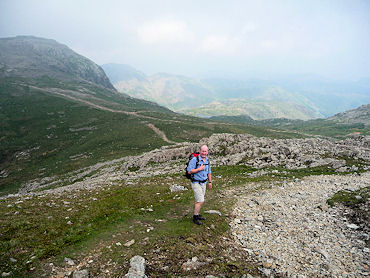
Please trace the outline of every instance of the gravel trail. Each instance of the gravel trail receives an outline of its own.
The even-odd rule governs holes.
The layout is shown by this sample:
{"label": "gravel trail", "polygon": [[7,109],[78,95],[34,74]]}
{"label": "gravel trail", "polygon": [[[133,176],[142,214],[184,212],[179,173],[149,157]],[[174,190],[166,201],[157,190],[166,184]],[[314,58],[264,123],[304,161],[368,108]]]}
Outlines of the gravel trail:
{"label": "gravel trail", "polygon": [[[274,274],[290,277],[361,277],[370,276],[369,267],[369,223],[364,223],[360,226],[355,225],[343,214],[344,208],[339,206],[329,207],[325,201],[340,190],[355,190],[370,186],[370,171],[360,175],[310,176],[303,179],[273,187],[260,192],[240,197],[233,212],[234,220],[230,223],[233,236],[238,244],[251,255],[256,257],[261,263],[263,272],[268,276]],[[369,199],[366,204],[369,209]]]}

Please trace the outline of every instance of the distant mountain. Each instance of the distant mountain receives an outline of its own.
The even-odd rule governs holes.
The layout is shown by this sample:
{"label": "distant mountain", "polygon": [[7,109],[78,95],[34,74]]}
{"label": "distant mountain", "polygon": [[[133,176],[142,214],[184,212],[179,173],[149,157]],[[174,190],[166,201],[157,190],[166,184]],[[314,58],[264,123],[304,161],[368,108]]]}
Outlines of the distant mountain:
{"label": "distant mountain", "polygon": [[168,74],[164,73],[160,73],[148,76],[128,65],[116,64],[106,64],[101,66],[103,68],[118,91],[134,97],[152,101],[176,111],[180,111],[181,108],[188,107],[199,106],[209,100],[214,93],[212,88],[195,79],[187,77]]}
{"label": "distant mountain", "polygon": [[340,112],[355,108],[370,102],[370,84],[369,79],[364,78],[356,82],[329,80],[318,76],[310,75],[292,75],[290,76],[273,79],[254,79],[240,80],[232,79],[210,78],[202,80],[217,90],[218,95],[231,98],[241,98],[245,97],[251,99],[262,98],[258,97],[274,90],[279,90],[275,95],[275,100],[280,101],[279,95],[284,99],[294,99],[293,103],[302,104],[307,107],[311,107],[314,111],[318,111],[322,117],[328,117]]}
{"label": "distant mountain", "polygon": [[237,99],[232,99],[220,101],[214,101],[206,105],[195,108],[180,110],[180,112],[195,116],[211,117],[224,115],[225,116],[235,116],[242,115],[257,120],[272,119],[277,118],[296,119],[307,120],[317,118],[320,114],[316,111],[308,107],[293,101],[284,101],[264,99],[251,99],[239,98]]}
{"label": "distant mountain", "polygon": [[143,81],[147,78],[145,74],[128,65],[111,63],[112,64],[106,64],[102,66],[105,72],[109,77],[110,81],[115,84],[116,83],[122,81],[127,81],[134,80]]}
{"label": "distant mountain", "polygon": [[327,119],[327,120],[332,121],[334,121],[338,123],[347,124],[354,124],[361,123],[365,125],[366,126],[370,126],[370,104],[366,104],[368,105],[363,105],[355,109],[354,109],[340,113],[337,114]]}
{"label": "distant mountain", "polygon": [[0,77],[21,77],[32,78],[46,76],[63,80],[78,79],[89,81],[102,86],[106,88],[114,90],[114,88],[103,70],[96,64],[90,60],[76,53],[65,45],[59,43],[54,40],[41,38],[30,36],[19,36],[10,38],[0,38]]}
{"label": "distant mountain", "polygon": [[283,89],[275,84],[261,84],[261,82],[220,79],[206,79],[202,80],[163,73],[148,76],[127,65],[108,64],[102,66],[118,91],[125,93],[134,97],[140,98],[156,102],[177,112],[195,116],[206,117],[221,115],[248,115],[255,119],[264,119],[274,117],[279,117],[298,119],[309,119],[323,117],[315,105],[303,95]]}

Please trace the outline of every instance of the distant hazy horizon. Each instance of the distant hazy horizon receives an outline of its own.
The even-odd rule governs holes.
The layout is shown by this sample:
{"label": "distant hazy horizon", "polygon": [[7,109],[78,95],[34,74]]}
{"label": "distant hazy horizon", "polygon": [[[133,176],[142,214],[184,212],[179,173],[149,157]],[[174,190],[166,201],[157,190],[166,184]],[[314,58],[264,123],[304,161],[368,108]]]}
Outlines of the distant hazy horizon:
{"label": "distant hazy horizon", "polygon": [[109,63],[128,64],[147,74],[162,72],[196,77],[197,76],[253,77],[266,76],[275,77],[291,75],[315,75],[338,80],[343,79],[356,80],[362,78],[370,78],[370,1],[362,0],[348,1],[344,0],[330,1],[295,1],[291,0],[279,1],[266,0],[260,1],[135,1],[84,1],[1,0],[0,5],[0,37],[11,37],[19,35],[30,35],[53,39],[68,46],[80,54],[89,58],[100,65]]}

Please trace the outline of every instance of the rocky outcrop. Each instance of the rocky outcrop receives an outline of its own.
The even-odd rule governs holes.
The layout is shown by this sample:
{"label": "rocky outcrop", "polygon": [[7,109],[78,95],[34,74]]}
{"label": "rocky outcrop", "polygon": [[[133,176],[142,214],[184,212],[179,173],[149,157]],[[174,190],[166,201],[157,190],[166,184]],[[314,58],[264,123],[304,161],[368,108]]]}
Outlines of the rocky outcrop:
{"label": "rocky outcrop", "polygon": [[[359,170],[368,170],[370,166],[370,136],[356,136],[343,140],[337,141],[321,138],[291,139],[276,139],[254,136],[246,134],[214,134],[208,138],[204,138],[198,143],[181,143],[169,146],[165,146],[142,155],[126,157],[109,162],[100,163],[90,167],[73,172],[67,178],[53,177],[48,177],[41,180],[33,180],[23,186],[19,192],[23,194],[38,190],[44,187],[56,187],[60,184],[70,183],[70,185],[55,189],[51,192],[70,190],[74,188],[92,188],[113,182],[117,180],[132,180],[142,177],[185,172],[185,167],[189,154],[198,150],[204,144],[208,144],[212,166],[244,164],[260,170],[272,167],[283,167],[290,169],[310,168],[321,166],[327,166],[339,172],[355,172]],[[82,179],[82,181],[75,182],[73,181]],[[257,171],[254,175],[260,175]],[[92,171],[97,173],[91,175]],[[348,161],[352,161],[349,166]]]}
{"label": "rocky outcrop", "polygon": [[187,158],[190,153],[199,149],[201,145],[206,144],[208,145],[212,159],[212,165],[234,165],[242,163],[257,168],[283,166],[289,169],[293,169],[322,166],[326,165],[334,169],[349,170],[346,166],[346,159],[370,161],[370,137],[359,136],[340,141],[333,141],[326,139],[317,138],[299,139],[274,139],[243,134],[216,134],[208,138],[202,139],[198,144],[185,143],[159,149],[128,160],[122,165],[122,170],[125,171],[131,168],[142,168],[152,163],[162,163]]}

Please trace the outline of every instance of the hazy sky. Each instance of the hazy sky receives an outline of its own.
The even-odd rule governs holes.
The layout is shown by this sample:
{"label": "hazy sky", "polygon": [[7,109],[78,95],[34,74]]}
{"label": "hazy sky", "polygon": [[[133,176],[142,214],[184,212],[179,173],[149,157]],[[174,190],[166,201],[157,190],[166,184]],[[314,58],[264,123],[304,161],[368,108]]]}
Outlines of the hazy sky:
{"label": "hazy sky", "polygon": [[267,74],[271,75],[311,73],[333,78],[352,78],[370,77],[370,0],[311,0],[307,1],[299,0],[226,0],[167,1],[151,0],[120,1],[38,0],[0,0],[0,37],[10,37],[18,35],[31,35],[55,39],[99,64],[110,63],[121,63],[128,64],[146,73],[165,72],[190,76],[219,75],[240,75]]}

